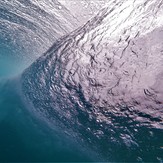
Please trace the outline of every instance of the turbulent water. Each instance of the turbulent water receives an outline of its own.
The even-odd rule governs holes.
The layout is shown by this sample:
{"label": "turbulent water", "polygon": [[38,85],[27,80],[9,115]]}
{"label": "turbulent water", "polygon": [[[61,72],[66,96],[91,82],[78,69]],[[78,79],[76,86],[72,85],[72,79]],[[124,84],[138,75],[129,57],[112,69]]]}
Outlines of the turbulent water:
{"label": "turbulent water", "polygon": [[[141,0],[137,1],[131,0],[127,0],[123,1],[119,0],[114,1],[110,0],[105,7],[100,10],[98,14],[76,30],[58,39],[49,49],[18,77],[12,81],[17,83],[16,91],[24,109],[36,120],[48,126],[49,130],[53,129],[57,134],[61,133],[65,140],[72,142],[70,146],[75,146],[79,154],[82,150],[82,155],[83,156],[72,159],[76,154],[74,149],[68,161],[74,160],[81,161],[82,157],[87,161],[112,161],[116,162],[120,161],[129,162],[162,162],[163,160],[163,97],[163,86],[162,82],[163,76],[163,0]],[[39,36],[51,40],[50,38],[56,35],[56,27],[44,37],[40,31],[47,28],[47,32],[52,30],[44,25],[41,30],[37,30]],[[55,12],[50,16],[47,16],[50,22],[52,16],[56,18]],[[65,9],[63,16],[67,12],[72,13],[71,9]],[[78,20],[72,15],[72,22],[74,23]],[[61,153],[66,154],[69,150],[64,149]],[[46,49],[44,46],[51,44],[43,44],[41,48]],[[64,29],[62,21],[59,25]],[[23,5],[26,1],[19,1]],[[41,8],[41,3],[36,5]],[[66,21],[71,19],[65,17]],[[33,38],[33,33],[31,37],[29,34],[29,38]],[[57,160],[62,160],[60,156]],[[32,1],[33,6],[36,2]],[[30,41],[31,45],[34,41]],[[50,148],[54,148],[51,144]]]}
{"label": "turbulent water", "polygon": [[[1,51],[0,52],[0,56],[1,62],[9,63],[5,60],[12,60],[15,66],[11,66],[8,70],[8,74],[17,74],[12,72],[14,67],[14,72],[21,72],[23,68],[27,67],[30,64],[51,46],[56,39],[71,31],[79,26],[79,21],[72,15],[68,9],[67,9],[60,3],[56,0],[50,1],[52,0],[41,1],[35,0],[29,1],[31,0],[17,0],[13,1],[5,0],[0,1],[0,47]],[[2,69],[6,69],[5,65],[1,64],[0,67]],[[18,70],[17,64],[22,65]],[[0,73],[0,76],[4,76],[4,73]]]}

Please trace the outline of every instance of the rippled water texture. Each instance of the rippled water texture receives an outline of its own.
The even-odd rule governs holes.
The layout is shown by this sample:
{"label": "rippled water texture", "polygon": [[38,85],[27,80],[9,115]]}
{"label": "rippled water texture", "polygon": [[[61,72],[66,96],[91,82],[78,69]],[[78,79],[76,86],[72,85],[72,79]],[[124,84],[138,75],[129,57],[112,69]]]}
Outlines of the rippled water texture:
{"label": "rippled water texture", "polygon": [[[28,118],[32,118],[33,122],[28,125],[31,129],[24,130],[30,132],[42,142],[47,142],[46,146],[42,144],[36,149],[48,149],[52,155],[46,154],[45,150],[38,150],[40,154],[45,152],[42,160],[63,160],[63,156],[70,154],[68,161],[84,161],[135,162],[163,162],[163,86],[162,82],[163,78],[163,0],[141,0],[137,1],[131,0],[116,0],[107,2],[103,1],[104,7],[100,10],[99,2],[89,3],[83,2],[87,7],[83,8],[83,12],[77,11],[76,3],[63,1],[40,1],[19,1],[13,3],[1,2],[1,32],[5,28],[1,35],[4,41],[3,47],[11,44],[14,50],[10,49],[12,56],[18,49],[18,59],[21,55],[24,61],[29,60],[29,62],[23,62],[24,68],[31,64],[22,74],[9,81],[8,87],[15,88],[11,94],[15,92],[17,96],[7,97],[1,93],[3,98],[18,104],[20,110],[13,113],[2,113],[9,115],[11,114],[16,115],[22,111],[27,125]],[[91,18],[91,14],[81,20],[84,12],[89,13],[94,10],[99,10],[97,15]],[[64,144],[68,143],[69,149],[63,148]],[[40,129],[46,136],[40,136]],[[35,130],[35,122],[40,128]],[[20,115],[17,121],[23,122]],[[31,144],[30,152],[35,148]],[[17,7],[20,6],[20,10],[13,10]],[[6,26],[9,31],[15,30],[12,32],[6,32]],[[54,145],[59,142],[59,144],[54,149]],[[12,97],[17,97],[18,102]],[[1,106],[7,104],[2,102]],[[3,51],[2,56],[7,52]],[[19,128],[16,124],[14,128]],[[22,136],[26,141],[26,136]],[[60,157],[55,157],[58,153]],[[35,160],[40,160],[36,156]],[[87,23],[83,22],[90,19]],[[9,24],[5,24],[6,20]],[[27,139],[29,143],[31,139]],[[16,56],[16,61],[19,61]],[[59,148],[63,149],[58,151]]]}

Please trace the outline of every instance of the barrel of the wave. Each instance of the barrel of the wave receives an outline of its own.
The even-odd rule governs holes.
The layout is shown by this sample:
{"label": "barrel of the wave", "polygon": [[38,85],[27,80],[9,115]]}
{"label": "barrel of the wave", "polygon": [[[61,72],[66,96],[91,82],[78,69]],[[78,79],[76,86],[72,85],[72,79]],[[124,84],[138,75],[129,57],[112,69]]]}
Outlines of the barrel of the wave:
{"label": "barrel of the wave", "polygon": [[121,3],[117,1],[108,7],[101,10],[98,15],[89,21],[82,27],[57,41],[48,51],[28,68],[21,76],[22,89],[24,96],[34,108],[32,109],[53,125],[57,125],[73,135],[76,138],[84,142],[107,159],[111,159],[114,161],[157,161],[162,159],[161,152],[162,140],[161,136],[163,128],[162,120],[163,116],[162,110],[163,104],[162,77],[163,69],[162,65],[163,57],[162,53],[163,47],[163,23],[161,16],[163,13],[162,4],[152,0],[153,4],[146,1],[142,1],[136,2],[132,0]]}

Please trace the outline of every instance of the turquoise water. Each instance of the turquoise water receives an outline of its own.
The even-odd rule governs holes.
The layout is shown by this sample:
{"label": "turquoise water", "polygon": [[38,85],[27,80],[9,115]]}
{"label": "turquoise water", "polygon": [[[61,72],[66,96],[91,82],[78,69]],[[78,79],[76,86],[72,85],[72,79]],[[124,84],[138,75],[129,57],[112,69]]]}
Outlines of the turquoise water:
{"label": "turquoise water", "polygon": [[86,161],[91,161],[91,159],[84,151],[80,150],[80,146],[67,137],[62,134],[61,133],[48,128],[45,124],[32,116],[23,105],[19,97],[16,92],[13,88],[13,85],[5,81],[1,81],[0,92],[0,151],[0,162],[4,162],[23,161],[23,162],[30,161],[35,161],[39,162],[44,161]]}
{"label": "turquoise water", "polygon": [[[12,82],[15,80],[1,80],[0,87],[0,151],[0,162],[21,162],[19,161],[28,162],[49,162],[53,161],[57,162],[90,162],[94,161],[103,160],[98,158],[96,154],[92,152],[75,141],[65,135],[63,132],[56,128],[52,129],[46,124],[38,118],[37,118],[27,110],[31,108],[23,104],[21,99],[20,94],[17,94],[17,87],[15,83]],[[136,160],[137,156],[140,155],[140,159],[138,161],[142,162],[141,157],[147,162],[151,161],[153,162],[162,162],[161,158],[162,156],[162,150],[160,146],[162,139],[162,131],[155,129],[142,128],[137,136],[140,142],[142,148],[134,149],[135,148],[127,149],[120,147],[118,150],[117,147],[110,144],[113,151],[117,151],[117,153],[113,153],[114,157],[119,161],[122,159],[129,159],[131,163],[133,159]],[[104,154],[107,150],[107,142],[102,142],[103,146]],[[155,157],[157,156],[157,161],[156,161]]]}
{"label": "turquoise water", "polygon": [[[22,161],[24,162],[31,161],[29,162],[56,161],[92,161],[92,159],[87,152],[85,152],[81,146],[76,142],[69,137],[60,130],[56,128],[51,128],[40,119],[35,117],[30,111],[31,109],[29,105],[22,102],[21,95],[17,88],[18,88],[20,83],[14,82],[16,77],[20,75],[23,71],[28,65],[20,56],[17,52],[14,46],[11,45],[10,42],[7,42],[0,38],[0,162],[18,162]],[[20,53],[24,53],[21,50]]]}
{"label": "turquoise water", "polygon": [[[0,162],[93,162],[97,161],[120,162],[163,162],[163,140],[162,99],[152,99],[152,93],[142,85],[140,96],[133,98],[128,97],[127,85],[134,88],[135,84],[123,75],[128,75],[133,79],[132,73],[128,73],[132,67],[133,62],[142,64],[145,52],[138,52],[141,60],[135,60],[135,55],[130,56],[130,53],[137,54],[133,50],[128,54],[127,46],[124,50],[124,58],[120,60],[110,54],[113,47],[119,54],[119,47],[121,50],[121,41],[131,39],[126,34],[116,43],[117,48],[108,43],[105,48],[102,40],[97,36],[106,36],[106,40],[110,40],[109,30],[113,20],[108,24],[110,20],[109,13],[115,11],[108,8],[101,10],[98,15],[83,26],[72,33],[68,30],[75,22],[69,20],[70,16],[67,11],[54,11],[58,14],[51,15],[51,8],[47,10],[48,3],[44,6],[46,10],[40,8],[42,0],[37,5],[31,1],[21,0],[16,0],[15,3],[8,1],[0,1],[0,94]],[[146,45],[143,37],[137,40],[138,33],[132,46],[133,49],[149,49]],[[119,77],[123,77],[126,84],[126,89],[124,89],[124,96],[130,99],[126,102],[121,93],[123,85],[119,85],[121,81]],[[119,6],[115,6],[116,12],[119,13],[119,8],[122,3],[117,1]],[[154,49],[157,44],[151,40],[149,43]],[[141,67],[135,65],[135,73],[140,71]],[[158,51],[154,52],[159,63],[163,63],[157,57]],[[157,39],[158,36],[154,33],[150,38]],[[152,67],[157,64],[152,57]],[[66,33],[68,34],[55,42],[55,39],[59,38]],[[161,78],[159,75],[160,81],[157,86],[161,89]],[[117,65],[122,62],[121,66],[125,65],[127,67],[122,68]],[[136,26],[139,34],[139,29],[140,21]],[[146,76],[141,78],[143,83]],[[128,28],[128,33],[132,35],[132,33]],[[54,9],[57,2],[54,0]],[[161,68],[158,67],[158,71],[162,72]],[[138,99],[145,96],[144,100]],[[48,47],[53,44],[50,49],[44,47]],[[115,73],[119,71],[120,76]],[[139,75],[144,75],[141,71]],[[99,42],[97,46],[95,42]],[[104,61],[100,59],[104,57]],[[143,46],[138,45],[143,43]]]}

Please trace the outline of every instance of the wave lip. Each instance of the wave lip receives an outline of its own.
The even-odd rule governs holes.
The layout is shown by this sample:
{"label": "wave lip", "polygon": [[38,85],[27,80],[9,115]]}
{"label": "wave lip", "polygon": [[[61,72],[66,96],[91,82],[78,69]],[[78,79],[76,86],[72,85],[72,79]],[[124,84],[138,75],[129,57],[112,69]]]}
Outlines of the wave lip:
{"label": "wave lip", "polygon": [[[159,144],[155,145],[153,134],[158,140],[162,140],[159,135],[163,128],[163,114],[162,110],[163,106],[162,74],[163,46],[163,19],[161,19],[163,12],[163,5],[162,1],[135,1],[131,0],[122,2],[117,0],[111,3],[108,7],[101,10],[98,15],[89,21],[83,26],[75,31],[57,41],[48,51],[28,68],[22,75],[21,79],[23,92],[25,96],[34,106],[34,110],[51,121],[57,123],[66,130],[71,130],[93,147],[97,148],[105,155],[113,155],[117,160],[119,156],[115,156],[115,151],[122,149],[130,154],[123,158],[119,158],[121,160],[149,160],[145,157],[147,150],[151,154],[150,158],[154,160],[161,157]],[[148,137],[151,145],[141,143],[146,141],[142,135],[143,131]],[[140,149],[144,155],[140,155]],[[137,154],[132,155],[132,151]]]}

